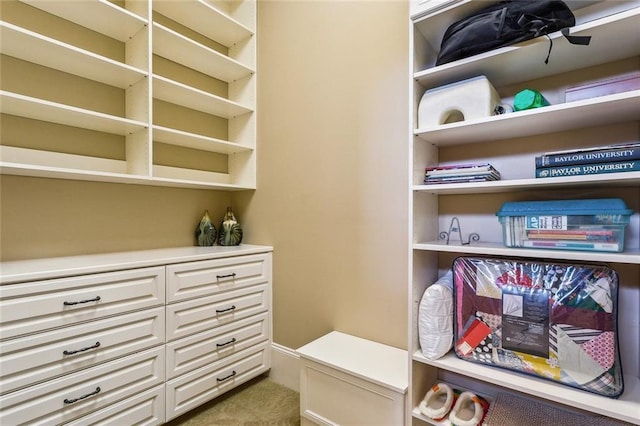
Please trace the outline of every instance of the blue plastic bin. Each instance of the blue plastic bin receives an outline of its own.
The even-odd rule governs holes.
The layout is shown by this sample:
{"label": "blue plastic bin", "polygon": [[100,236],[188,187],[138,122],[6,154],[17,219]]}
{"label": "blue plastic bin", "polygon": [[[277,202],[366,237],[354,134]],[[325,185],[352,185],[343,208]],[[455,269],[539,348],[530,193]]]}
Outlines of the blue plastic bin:
{"label": "blue plastic bin", "polygon": [[504,244],[508,247],[524,247],[528,248],[620,252],[624,249],[624,230],[633,211],[628,208],[622,199],[616,198],[594,199],[543,201],[506,202],[496,214],[502,226]]}

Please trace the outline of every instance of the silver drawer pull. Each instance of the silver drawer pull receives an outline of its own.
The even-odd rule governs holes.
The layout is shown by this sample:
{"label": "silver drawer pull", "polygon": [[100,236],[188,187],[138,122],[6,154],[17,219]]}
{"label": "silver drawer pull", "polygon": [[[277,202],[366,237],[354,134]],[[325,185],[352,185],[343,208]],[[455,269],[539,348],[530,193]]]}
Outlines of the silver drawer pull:
{"label": "silver drawer pull", "polygon": [[81,396],[77,398],[71,399],[64,399],[64,403],[67,404],[71,404],[76,402],[87,398],[98,394],[101,390],[101,388],[96,386],[96,390],[87,394]]}
{"label": "silver drawer pull", "polygon": [[236,307],[237,306],[233,305],[229,308],[223,309],[216,309],[216,313],[222,313],[232,311],[236,309]]}
{"label": "silver drawer pull", "polygon": [[63,353],[65,355],[70,355],[96,348],[100,347],[100,343],[99,341],[94,344],[94,345],[83,348],[76,350],[64,350]]}
{"label": "silver drawer pull", "polygon": [[236,340],[237,339],[233,338],[232,339],[224,343],[216,343],[216,345],[218,348],[226,346],[232,344],[236,342]]}
{"label": "silver drawer pull", "polygon": [[92,302],[96,302],[101,300],[100,296],[96,296],[95,298],[91,299],[82,300],[73,302],[64,301],[63,304],[63,305],[68,306],[72,305],[81,304]]}
{"label": "silver drawer pull", "polygon": [[237,374],[235,370],[233,370],[231,374],[222,378],[216,378],[217,382],[222,382],[232,378]]}
{"label": "silver drawer pull", "polygon": [[217,279],[230,278],[235,278],[236,274],[237,273],[230,273],[232,274],[222,275],[216,275]]}

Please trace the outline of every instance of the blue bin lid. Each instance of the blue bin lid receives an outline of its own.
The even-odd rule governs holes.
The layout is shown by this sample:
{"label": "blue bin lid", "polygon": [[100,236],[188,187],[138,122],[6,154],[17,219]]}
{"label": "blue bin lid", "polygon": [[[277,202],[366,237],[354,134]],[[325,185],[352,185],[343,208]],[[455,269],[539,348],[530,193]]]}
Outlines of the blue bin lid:
{"label": "blue bin lid", "polygon": [[624,201],[619,198],[608,198],[606,199],[587,199],[571,200],[537,201],[505,202],[500,211],[496,212],[497,217],[512,216],[553,215],[624,215],[629,216],[633,214],[633,210],[628,209]]}

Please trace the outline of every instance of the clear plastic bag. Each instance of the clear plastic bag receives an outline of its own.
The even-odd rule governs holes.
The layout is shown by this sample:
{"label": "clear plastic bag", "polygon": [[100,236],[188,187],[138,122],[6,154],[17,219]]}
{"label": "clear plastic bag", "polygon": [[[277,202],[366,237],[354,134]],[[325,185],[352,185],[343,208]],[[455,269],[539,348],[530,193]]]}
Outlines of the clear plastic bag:
{"label": "clear plastic bag", "polygon": [[454,262],[454,351],[459,358],[536,376],[608,397],[618,397],[623,391],[622,368],[618,346],[617,313],[618,276],[614,270],[602,265],[555,263],[540,261],[466,257],[459,257]]}

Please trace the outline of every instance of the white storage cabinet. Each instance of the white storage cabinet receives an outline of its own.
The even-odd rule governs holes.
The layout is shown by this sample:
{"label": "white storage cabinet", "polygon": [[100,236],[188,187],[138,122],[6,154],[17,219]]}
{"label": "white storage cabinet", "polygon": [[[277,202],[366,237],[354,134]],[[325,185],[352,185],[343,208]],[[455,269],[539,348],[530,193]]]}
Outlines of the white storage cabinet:
{"label": "white storage cabinet", "polygon": [[0,424],[69,424],[80,425],[100,423],[161,424],[269,370],[271,339],[271,247],[243,245],[234,247],[193,247],[9,262],[1,263],[0,300]]}
{"label": "white storage cabinet", "polygon": [[[164,380],[164,314],[165,276],[163,266],[59,278],[54,277],[22,282],[6,281],[4,275],[0,291],[0,424],[58,424],[73,420],[144,391],[162,389]],[[146,412],[146,419],[158,422],[164,417],[161,411]],[[4,263],[1,272],[6,273]]]}
{"label": "white storage cabinet", "polygon": [[[442,381],[489,396],[505,390],[567,408],[635,423],[640,423],[639,335],[640,263],[638,213],[631,216],[623,253],[608,253],[504,248],[500,225],[495,215],[505,201],[620,197],[636,212],[640,211],[640,173],[636,172],[583,176],[575,178],[535,178],[534,157],[545,152],[639,140],[640,91],[636,90],[565,103],[565,91],[568,87],[594,80],[609,78],[639,70],[640,40],[640,8],[636,1],[566,1],[576,15],[577,23],[570,33],[593,36],[589,47],[571,45],[558,33],[550,34],[553,44],[549,64],[544,63],[550,43],[546,36],[438,66],[435,62],[443,34],[450,24],[487,5],[485,1],[453,0],[412,2],[410,23],[411,57],[410,96],[413,113],[409,154],[412,167],[409,186],[410,195],[409,252],[409,327],[410,367],[408,424],[434,424],[419,412],[418,404],[435,382]],[[420,351],[417,328],[418,306],[425,288],[446,272],[458,255],[491,255],[587,262],[606,262],[620,274],[618,321],[625,390],[619,399],[610,399],[532,377],[462,361],[451,352],[439,360],[427,360]],[[420,99],[426,90],[474,77],[484,74],[498,91],[503,101],[509,104],[517,92],[525,88],[537,88],[551,102],[549,107],[424,128],[417,126],[417,110]],[[502,180],[491,182],[423,185],[425,166],[489,161],[502,173]],[[438,233],[448,230],[453,217],[459,218],[463,238],[474,232],[480,233],[480,241],[462,246],[455,235],[448,246]]]}
{"label": "white storage cabinet", "polygon": [[270,351],[271,322],[270,318],[271,292],[271,254],[260,254],[178,264],[167,266],[168,293],[167,318],[167,406],[166,419],[171,419],[268,370],[271,364]]}

